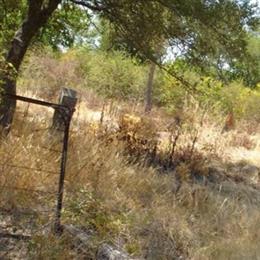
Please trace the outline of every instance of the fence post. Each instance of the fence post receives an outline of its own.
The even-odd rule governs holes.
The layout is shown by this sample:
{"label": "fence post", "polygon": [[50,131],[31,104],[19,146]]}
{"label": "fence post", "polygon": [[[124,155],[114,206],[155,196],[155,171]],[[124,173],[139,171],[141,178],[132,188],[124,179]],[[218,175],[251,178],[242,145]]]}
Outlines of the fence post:
{"label": "fence post", "polygon": [[63,139],[63,145],[61,161],[60,174],[59,184],[57,196],[57,203],[55,219],[54,224],[54,232],[58,235],[62,234],[63,230],[61,223],[61,214],[63,201],[64,187],[64,182],[66,169],[67,155],[68,148],[69,132],[70,124],[77,100],[76,95],[76,91],[66,88],[62,88],[60,98],[60,102],[61,107],[56,109],[54,113],[53,122],[53,129],[59,130],[64,132]]}
{"label": "fence post", "polygon": [[61,91],[59,99],[59,104],[64,106],[64,109],[55,109],[55,110],[53,118],[53,123],[52,128],[56,130],[63,131],[65,130],[65,122],[68,120],[67,117],[71,117],[76,105],[77,101],[77,93],[75,90],[67,88],[62,88]]}

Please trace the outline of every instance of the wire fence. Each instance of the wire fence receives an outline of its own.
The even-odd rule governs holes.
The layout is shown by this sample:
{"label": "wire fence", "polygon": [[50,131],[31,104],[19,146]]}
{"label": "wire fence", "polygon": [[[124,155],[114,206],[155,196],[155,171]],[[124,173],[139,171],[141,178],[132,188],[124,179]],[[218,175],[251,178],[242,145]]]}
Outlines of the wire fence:
{"label": "wire fence", "polygon": [[[62,232],[61,217],[63,205],[64,184],[66,169],[68,147],[70,123],[76,103],[76,93],[72,90],[63,88],[60,97],[60,102],[57,104],[16,95],[6,95],[7,97],[26,104],[24,111],[17,111],[16,116],[20,122],[16,129],[15,123],[10,135],[18,139],[18,143],[6,141],[6,145],[1,143],[1,150],[5,152],[0,161],[0,195],[2,198],[0,202],[0,244],[8,238],[12,239],[25,240],[36,234],[45,230],[47,226],[51,228],[55,234],[60,235]],[[25,235],[18,232],[22,230],[21,224],[12,222],[12,230],[6,228],[4,224],[8,222],[9,217],[5,217],[5,212],[12,212],[16,210],[11,203],[12,197],[19,200],[25,200],[25,197],[35,199],[37,205],[29,210],[18,214],[24,215],[28,220],[28,215],[34,216],[40,213],[46,224],[40,225],[31,225],[32,229]],[[44,107],[49,107],[54,110],[54,114],[45,114],[45,125],[36,118],[40,116],[31,109],[31,104]],[[18,150],[21,155],[18,159],[11,153]],[[5,254],[0,249],[0,260]],[[15,233],[13,230],[15,226],[19,226]],[[11,215],[15,216],[17,212]],[[36,146],[33,145],[34,140]]]}

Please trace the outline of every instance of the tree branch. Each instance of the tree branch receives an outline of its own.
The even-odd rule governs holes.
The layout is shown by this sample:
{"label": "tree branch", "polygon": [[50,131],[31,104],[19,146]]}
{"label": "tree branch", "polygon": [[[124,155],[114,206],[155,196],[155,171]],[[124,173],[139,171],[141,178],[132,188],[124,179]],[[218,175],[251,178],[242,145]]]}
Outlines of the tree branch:
{"label": "tree branch", "polygon": [[28,17],[35,16],[36,13],[40,13],[42,7],[43,1],[44,0],[28,0]]}
{"label": "tree branch", "polygon": [[100,5],[99,6],[95,0],[95,5],[93,5],[81,0],[71,0],[72,3],[83,6],[83,7],[87,7],[89,9],[93,11],[97,11],[100,12],[106,10],[106,7]]}

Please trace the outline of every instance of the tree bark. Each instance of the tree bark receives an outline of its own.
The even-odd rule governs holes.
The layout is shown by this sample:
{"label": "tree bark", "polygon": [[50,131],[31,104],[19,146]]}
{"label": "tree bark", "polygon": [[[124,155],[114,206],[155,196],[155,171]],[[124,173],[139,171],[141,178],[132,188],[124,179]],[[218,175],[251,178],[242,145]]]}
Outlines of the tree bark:
{"label": "tree bark", "polygon": [[[47,6],[43,6],[44,4],[44,0],[28,0],[28,11],[27,18],[23,22],[21,26],[15,34],[11,44],[11,46],[6,58],[6,62],[10,65],[4,75],[0,75],[2,83],[1,84],[1,90],[3,94],[16,94],[16,76],[10,76],[10,71],[15,70],[17,76],[22,62],[28,48],[34,36],[39,32],[40,28],[46,24],[48,19],[52,14],[58,6],[61,0],[50,0]],[[13,99],[11,99],[4,95],[2,95],[0,102],[0,124],[1,132],[5,134],[9,132],[13,119],[14,114],[16,106],[16,101]]]}
{"label": "tree bark", "polygon": [[152,107],[152,103],[153,85],[155,72],[156,66],[156,64],[152,62],[150,65],[150,67],[148,77],[146,89],[145,102],[145,112],[148,113],[151,111]]}

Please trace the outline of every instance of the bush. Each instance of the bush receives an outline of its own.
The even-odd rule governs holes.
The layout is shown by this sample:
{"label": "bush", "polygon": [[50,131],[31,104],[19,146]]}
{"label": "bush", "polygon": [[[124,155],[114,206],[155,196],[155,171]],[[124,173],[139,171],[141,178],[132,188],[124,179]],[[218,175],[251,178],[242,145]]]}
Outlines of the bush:
{"label": "bush", "polygon": [[29,89],[33,89],[41,95],[48,93],[50,97],[63,86],[68,86],[92,89],[105,98],[115,98],[121,100],[130,100],[139,101],[143,99],[144,90],[147,74],[147,70],[145,66],[138,65],[136,61],[119,52],[107,53],[99,51],[92,51],[83,48],[71,50],[62,54],[56,54],[49,50],[44,50],[36,52],[32,51],[28,56],[22,71],[19,84]]}
{"label": "bush", "polygon": [[227,108],[230,110],[234,110],[233,111],[237,119],[245,119],[251,121],[255,121],[260,122],[260,113],[259,115],[260,107],[260,92],[257,87],[255,90],[253,90],[245,87],[240,83],[234,82],[222,89],[222,107]]}
{"label": "bush", "polygon": [[116,98],[120,100],[132,100],[139,101],[143,99],[144,90],[147,74],[147,70],[144,66],[138,65],[136,61],[120,52],[106,53],[99,51],[87,51],[83,49],[76,50],[76,56],[80,58],[81,73],[85,75],[84,87],[90,88],[96,90],[101,95],[107,98]]}
{"label": "bush", "polygon": [[175,112],[181,108],[184,104],[186,93],[185,88],[175,79],[165,73],[159,72],[155,81],[154,92],[154,100],[156,105],[163,107],[169,112]]}
{"label": "bush", "polygon": [[57,93],[61,87],[68,86],[75,88],[82,84],[83,79],[83,75],[80,74],[78,69],[79,65],[79,61],[71,58],[66,55],[68,54],[60,55],[48,49],[43,49],[36,52],[32,50],[28,55],[23,65],[21,74],[18,83],[22,89],[28,89],[34,92],[41,97],[44,98],[52,99],[54,95],[57,98]]}
{"label": "bush", "polygon": [[[85,89],[91,90],[105,98],[118,100],[139,102],[143,101],[148,72],[148,68],[144,65],[140,65],[136,60],[127,56],[121,52],[116,51],[108,53],[95,50],[89,50],[85,48],[77,48],[61,54],[54,53],[46,48],[36,52],[32,50],[25,61],[19,81],[20,85],[29,89],[33,89],[41,96],[51,99],[58,91],[63,86],[70,86],[74,88]],[[190,93],[183,84],[166,73],[158,70],[156,72],[153,95],[155,105],[165,108],[168,112],[177,114],[187,108],[194,106],[194,102],[189,102],[192,100],[205,110],[216,115],[224,115],[232,111],[237,119],[247,119],[251,121],[260,122],[260,116],[259,112],[260,106],[260,92],[259,87],[253,90],[245,87],[239,82],[234,82],[224,86],[221,82],[209,77],[202,77],[195,73],[186,69],[182,71],[184,79],[194,85],[195,92]]]}
{"label": "bush", "polygon": [[191,95],[186,90],[185,86],[176,80],[169,76],[162,74],[157,77],[157,83],[155,86],[155,100],[157,105],[162,106],[167,109],[167,111],[175,113],[180,110],[186,109],[190,106],[194,106],[194,102],[186,102],[192,100],[198,103],[200,107],[216,116],[225,115],[230,112],[233,112],[236,119],[247,120],[253,122],[260,122],[260,87],[253,89],[248,88],[239,82],[233,82],[228,85],[224,85],[220,82],[209,77],[202,77],[198,78],[198,74],[197,76],[191,73],[187,73],[183,76],[190,82],[196,82],[195,92],[192,95],[192,99],[190,99]]}

